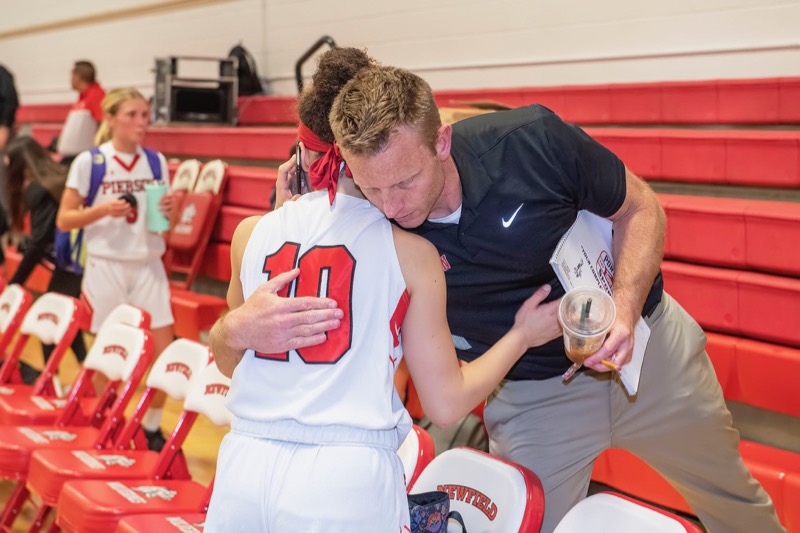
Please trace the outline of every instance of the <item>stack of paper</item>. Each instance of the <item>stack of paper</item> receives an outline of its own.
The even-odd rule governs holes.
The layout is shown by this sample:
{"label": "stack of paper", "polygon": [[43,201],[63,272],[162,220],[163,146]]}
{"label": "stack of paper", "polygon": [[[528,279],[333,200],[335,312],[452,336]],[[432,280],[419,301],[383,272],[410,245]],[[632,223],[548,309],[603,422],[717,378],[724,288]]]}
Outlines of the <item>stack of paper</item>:
{"label": "stack of paper", "polygon": [[[560,240],[550,260],[551,265],[566,292],[575,287],[597,287],[611,294],[614,280],[614,261],[612,253],[612,223],[608,220],[584,210],[578,212],[576,221]],[[622,367],[619,376],[629,395],[633,396],[637,393],[644,354],[650,335],[650,329],[641,317],[634,328],[634,348],[631,361]]]}

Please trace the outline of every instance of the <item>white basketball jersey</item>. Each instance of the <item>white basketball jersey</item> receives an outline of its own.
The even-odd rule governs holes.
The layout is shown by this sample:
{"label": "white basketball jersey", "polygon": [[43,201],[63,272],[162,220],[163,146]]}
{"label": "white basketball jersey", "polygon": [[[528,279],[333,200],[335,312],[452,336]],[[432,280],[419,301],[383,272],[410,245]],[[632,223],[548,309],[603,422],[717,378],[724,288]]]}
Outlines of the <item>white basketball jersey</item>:
{"label": "white basketball jersey", "polygon": [[[137,213],[128,220],[124,217],[104,217],[86,226],[84,230],[84,241],[88,256],[121,261],[140,261],[158,258],[164,254],[165,246],[164,239],[159,235],[149,232],[146,227],[147,209],[144,185],[153,181],[154,176],[144,152],[137,146],[137,154],[127,154],[117,153],[110,141],[99,146],[99,150],[105,157],[105,165],[106,173],[92,205],[100,205],[130,192],[136,199],[138,206]],[[69,171],[66,187],[77,190],[82,197],[87,198],[90,186],[92,161],[91,152],[81,152],[73,162]],[[164,156],[159,153],[161,168],[162,180],[169,185],[169,171]]]}
{"label": "white basketball jersey", "polygon": [[399,332],[408,303],[408,295],[397,257],[390,222],[365,200],[338,193],[334,207],[329,205],[327,190],[306,195],[263,217],[255,227],[245,249],[240,274],[245,300],[259,286],[275,275],[300,267],[301,274],[286,290],[289,296],[325,296],[335,299],[345,316],[340,327],[328,333],[328,339],[322,345],[279,354],[260,354],[248,349],[234,373],[227,407],[238,417],[260,422],[293,420],[307,426],[339,425],[369,430],[408,430],[410,419],[394,389],[393,376],[402,356]]}

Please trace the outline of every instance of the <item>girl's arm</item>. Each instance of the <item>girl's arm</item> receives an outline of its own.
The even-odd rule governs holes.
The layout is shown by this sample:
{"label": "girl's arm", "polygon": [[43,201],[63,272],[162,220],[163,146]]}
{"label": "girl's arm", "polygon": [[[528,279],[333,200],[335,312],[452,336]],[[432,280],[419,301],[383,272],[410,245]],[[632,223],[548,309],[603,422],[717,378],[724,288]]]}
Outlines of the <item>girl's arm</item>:
{"label": "girl's arm", "polygon": [[66,188],[62,196],[56,222],[57,227],[62,231],[67,231],[84,227],[106,216],[119,217],[126,217],[131,210],[131,206],[126,201],[117,198],[104,203],[82,208],[85,200],[76,189]]}
{"label": "girl's arm", "polygon": [[514,325],[493,347],[476,360],[464,366],[459,365],[446,317],[446,292],[445,277],[438,254],[433,246],[422,238],[394,228],[395,242],[410,298],[409,306],[401,329],[403,352],[426,414],[437,426],[445,427],[454,423],[486,399],[520,357],[531,347],[541,345],[562,335],[557,319],[558,301],[542,304],[550,291],[549,285],[538,289],[523,305],[517,313]]}

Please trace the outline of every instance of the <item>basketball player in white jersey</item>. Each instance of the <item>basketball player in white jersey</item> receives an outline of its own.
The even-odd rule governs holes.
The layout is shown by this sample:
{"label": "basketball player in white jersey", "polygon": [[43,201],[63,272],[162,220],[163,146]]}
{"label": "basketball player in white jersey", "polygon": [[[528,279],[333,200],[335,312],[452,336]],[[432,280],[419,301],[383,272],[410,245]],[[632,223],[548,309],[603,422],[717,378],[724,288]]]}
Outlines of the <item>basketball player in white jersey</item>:
{"label": "basketball player in white jersey", "polygon": [[[105,174],[91,206],[83,206],[91,188],[92,156],[89,151],[79,154],[71,165],[57,217],[57,226],[63,231],[84,227],[84,245],[88,251],[82,285],[82,298],[92,310],[91,333],[96,333],[101,323],[115,306],[126,303],[147,311],[151,317],[151,327],[155,343],[154,347],[156,356],[173,340],[173,317],[171,309],[169,285],[161,258],[165,250],[164,237],[148,231],[146,225],[147,206],[144,185],[154,180],[154,173],[141,145],[149,122],[150,110],[147,100],[135,89],[116,89],[109,92],[103,101],[104,118],[95,141],[105,161]],[[158,397],[142,421],[152,448],[158,449],[163,443],[159,429],[163,399]],[[172,209],[172,195],[166,193],[160,204],[161,211],[168,217]],[[164,156],[158,153],[162,181],[168,182],[169,174]],[[137,208],[120,196],[131,194],[136,200]]]}
{"label": "basketball player in white jersey", "polygon": [[322,296],[335,300],[342,313],[339,327],[328,332],[324,344],[281,353],[259,353],[223,336],[217,322],[210,339],[220,371],[233,377],[228,405],[234,415],[231,433],[225,437],[219,453],[216,483],[206,523],[206,531],[403,532],[410,526],[402,465],[396,451],[412,424],[394,389],[393,374],[404,353],[428,417],[439,426],[453,424],[486,398],[524,351],[561,335],[556,318],[557,302],[542,304],[550,289],[543,286],[524,304],[507,334],[482,358],[462,368],[457,361],[445,314],[446,296],[442,263],[433,245],[394,226],[364,198],[348,176],[336,146],[325,143],[301,123],[301,165],[309,168],[311,186],[323,190],[307,195],[267,215],[243,220],[233,236],[231,252],[233,273],[227,297],[233,316],[237,309],[258,305],[252,296],[265,282],[281,296]]}

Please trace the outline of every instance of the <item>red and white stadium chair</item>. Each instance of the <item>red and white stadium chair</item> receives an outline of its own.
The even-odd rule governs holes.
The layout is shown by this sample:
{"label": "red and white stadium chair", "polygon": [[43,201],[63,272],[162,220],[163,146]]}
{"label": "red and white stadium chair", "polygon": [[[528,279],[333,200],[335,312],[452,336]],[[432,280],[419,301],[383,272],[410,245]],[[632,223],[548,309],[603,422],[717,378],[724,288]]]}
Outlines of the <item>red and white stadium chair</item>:
{"label": "red and white stadium chair", "polygon": [[61,294],[48,293],[41,296],[30,306],[19,328],[19,334],[12,350],[7,354],[3,365],[0,369],[0,384],[8,384],[18,371],[17,363],[31,335],[37,338],[43,343],[56,345],[40,376],[32,386],[18,384],[10,386],[4,385],[0,394],[0,424],[31,423],[52,423],[57,415],[54,408],[45,397],[52,398],[56,396],[53,379],[61,359],[77,334],[81,318],[82,308],[78,300]]}
{"label": "red and white stadium chair", "polygon": [[471,448],[459,447],[442,452],[427,466],[414,484],[413,493],[419,493],[437,490],[448,492],[450,499],[450,510],[460,512],[469,532],[514,532],[527,533],[539,531],[544,513],[544,495],[541,483],[537,476],[527,468]]}
{"label": "red and white stadium chair", "polygon": [[[66,533],[103,533],[114,531],[122,516],[145,514],[168,514],[179,517],[184,513],[201,513],[206,511],[212,489],[190,480],[127,479],[114,481],[102,480],[80,480],[67,482],[60,492],[56,522]],[[229,378],[223,376],[212,361],[203,371],[197,380],[192,381],[184,406],[185,411],[203,414],[216,425],[229,425],[232,416],[225,406],[225,400],[230,384]],[[169,440],[164,448],[173,444]]]}
{"label": "red and white stadium chair", "polygon": [[74,450],[52,449],[33,452],[28,473],[27,488],[41,499],[42,503],[33,522],[34,527],[39,527],[45,522],[50,509],[56,505],[61,488],[65,482],[77,479],[188,479],[189,475],[181,449],[184,440],[197,416],[194,412],[184,412],[167,443],[160,453],[148,450],[144,443],[137,449],[130,449],[135,436],[142,434],[140,423],[158,391],[162,391],[178,402],[186,398],[192,378],[197,379],[212,359],[208,346],[190,340],[178,339],[171,343],[160,355],[151,369],[146,382],[146,389],[137,406],[116,440],[112,450]]}
{"label": "red and white stadium chair", "polygon": [[406,437],[397,452],[403,464],[405,481],[408,493],[412,490],[415,482],[423,470],[433,459],[435,455],[435,445],[432,436],[426,431],[417,425],[413,425],[411,430]]}
{"label": "red and white stadium chair", "polygon": [[616,533],[702,533],[702,529],[684,518],[620,494],[607,492],[603,492],[588,497],[577,504],[563,517],[553,533],[604,533],[612,531]]}
{"label": "red and white stadium chair", "polygon": [[172,227],[181,209],[184,201],[187,194],[193,190],[200,172],[201,164],[197,159],[188,159],[181,162],[176,169],[170,183],[170,189],[174,199],[175,210],[173,214]]}
{"label": "red and white stadium chair", "polygon": [[[17,487],[6,504],[0,522],[0,530],[10,527],[23,505],[29,493],[25,485],[32,453],[37,450],[52,449],[98,449],[111,447],[124,420],[124,410],[146,372],[152,358],[153,340],[148,332],[123,324],[112,324],[100,332],[87,356],[85,363],[67,399],[66,404],[55,425],[31,426],[14,425],[0,427],[0,479],[18,480]],[[83,389],[93,387],[92,378],[96,371],[101,373],[112,383],[116,383],[122,388],[105,417],[101,428],[89,426],[73,426],[71,422],[79,410],[78,402],[84,394]],[[104,414],[96,411],[95,416],[99,419]]]}
{"label": "red and white stadium chair", "polygon": [[[185,290],[190,288],[199,271],[211,233],[222,203],[222,191],[227,178],[227,166],[222,160],[213,160],[204,165],[193,190],[185,194],[182,200],[177,219],[167,238],[168,249],[164,257],[164,263],[172,287]],[[174,277],[175,273],[182,277]]]}
{"label": "red and white stadium chair", "polygon": [[32,297],[30,293],[18,284],[13,284],[4,287],[0,296],[0,357],[5,361],[6,352],[14,337],[19,330],[25,315],[32,304]]}
{"label": "red and white stadium chair", "polygon": [[[15,385],[0,387],[0,391],[5,391],[6,398],[0,398],[0,425],[21,424],[45,425],[54,423],[61,415],[67,401],[62,398],[54,398],[54,392],[51,391],[45,394],[35,392],[38,385],[42,387],[52,383],[52,378],[47,380],[46,375],[55,375],[57,368],[57,364],[50,366],[53,360],[52,356],[41,375],[33,386]],[[99,398],[94,398],[95,392],[94,387],[86,386],[83,390],[84,395],[79,400],[80,411],[70,420],[70,424],[77,425],[92,423],[98,426],[102,423],[104,417],[102,410],[108,408],[115,399],[118,383],[108,383]],[[120,323],[144,329],[149,328],[150,314],[140,309],[126,304],[121,304],[113,309],[103,322],[99,330],[114,324]],[[76,300],[68,299],[74,304]]]}

